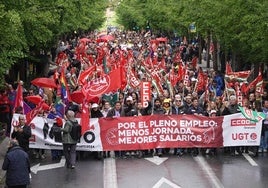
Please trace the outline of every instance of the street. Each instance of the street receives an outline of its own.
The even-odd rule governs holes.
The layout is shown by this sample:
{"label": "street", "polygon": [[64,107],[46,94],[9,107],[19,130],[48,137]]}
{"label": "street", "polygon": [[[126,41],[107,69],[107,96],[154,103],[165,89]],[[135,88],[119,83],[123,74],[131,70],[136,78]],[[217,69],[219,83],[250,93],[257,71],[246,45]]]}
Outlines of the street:
{"label": "street", "polygon": [[[198,188],[221,187],[229,188],[234,187],[252,188],[251,187],[259,188],[266,187],[268,180],[265,176],[268,174],[267,153],[260,154],[259,157],[253,158],[247,154],[240,156],[231,156],[220,152],[217,156],[199,155],[196,157],[186,154],[180,157],[171,154],[160,158],[155,157],[119,159],[109,158],[102,160],[97,160],[90,156],[86,158],[78,160],[75,169],[68,169],[62,166],[57,168],[37,170],[36,174],[32,172],[31,188],[39,187],[40,188],[47,187],[60,188],[62,187],[71,188],[75,187],[80,188],[86,188],[90,187],[99,188],[126,188],[183,188],[200,187]],[[40,166],[51,164],[51,160],[48,155],[45,160],[40,163]],[[33,165],[38,164],[36,160]]]}

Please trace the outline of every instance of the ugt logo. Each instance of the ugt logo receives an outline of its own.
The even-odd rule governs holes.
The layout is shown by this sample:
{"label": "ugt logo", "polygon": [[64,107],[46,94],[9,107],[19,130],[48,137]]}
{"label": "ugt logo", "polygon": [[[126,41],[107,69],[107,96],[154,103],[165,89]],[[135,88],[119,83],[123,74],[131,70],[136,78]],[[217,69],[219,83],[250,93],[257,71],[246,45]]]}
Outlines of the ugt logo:
{"label": "ugt logo", "polygon": [[103,93],[109,88],[110,84],[111,81],[109,76],[107,75],[105,76],[104,76],[100,78],[95,79],[89,83],[87,87],[86,86],[86,91],[88,91],[91,96],[97,96]]}

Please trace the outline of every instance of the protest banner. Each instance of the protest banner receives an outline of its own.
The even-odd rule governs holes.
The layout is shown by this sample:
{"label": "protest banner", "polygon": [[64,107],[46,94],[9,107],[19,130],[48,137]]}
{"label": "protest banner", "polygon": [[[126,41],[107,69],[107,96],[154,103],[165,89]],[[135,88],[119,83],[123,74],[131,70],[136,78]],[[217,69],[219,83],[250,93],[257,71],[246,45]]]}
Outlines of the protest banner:
{"label": "protest banner", "polygon": [[[257,122],[251,121],[245,118],[241,113],[231,115],[211,118],[205,116],[187,115],[162,115],[142,116],[130,117],[108,118],[91,118],[89,122],[89,128],[83,135],[80,142],[77,146],[77,150],[90,151],[125,150],[135,150],[159,148],[176,148],[180,147],[184,148],[195,147],[215,147],[238,146],[255,146],[260,144],[261,132],[261,121]],[[46,121],[51,129],[53,123],[42,117],[35,117],[31,123],[32,133],[33,135],[30,141],[30,148],[55,149],[62,149],[61,143],[55,142],[54,138],[45,134],[50,134],[43,131],[44,125]],[[12,122],[12,125],[16,125],[18,115],[14,115]]]}

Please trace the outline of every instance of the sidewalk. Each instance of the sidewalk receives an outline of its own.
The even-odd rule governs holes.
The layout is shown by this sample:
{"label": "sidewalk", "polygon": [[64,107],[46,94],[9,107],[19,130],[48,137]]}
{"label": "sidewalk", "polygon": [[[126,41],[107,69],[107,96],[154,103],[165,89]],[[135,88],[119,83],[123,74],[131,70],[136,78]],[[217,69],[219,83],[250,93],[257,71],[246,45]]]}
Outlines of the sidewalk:
{"label": "sidewalk", "polygon": [[2,142],[1,141],[0,148],[0,163],[1,167],[0,174],[0,186],[4,185],[4,180],[6,172],[2,170],[2,166],[4,159],[5,156],[7,151],[8,141],[9,143],[9,138],[7,137],[6,136]]}

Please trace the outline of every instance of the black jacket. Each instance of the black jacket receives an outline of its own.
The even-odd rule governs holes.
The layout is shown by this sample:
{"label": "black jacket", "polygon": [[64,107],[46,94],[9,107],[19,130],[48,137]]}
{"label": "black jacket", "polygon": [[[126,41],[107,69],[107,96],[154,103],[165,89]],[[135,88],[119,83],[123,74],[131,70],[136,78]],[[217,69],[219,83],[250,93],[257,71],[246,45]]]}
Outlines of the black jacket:
{"label": "black jacket", "polygon": [[30,182],[29,174],[30,172],[30,164],[28,155],[22,148],[18,146],[14,146],[8,150],[3,163],[2,168],[2,169],[7,171],[6,176],[6,184],[9,186],[24,185],[28,185]]}
{"label": "black jacket", "polygon": [[[115,109],[116,108],[113,108],[109,110],[106,117],[114,117],[116,113],[114,112],[116,112]],[[121,109],[119,110],[120,116],[120,118],[123,114],[123,113]]]}
{"label": "black jacket", "polygon": [[18,140],[20,147],[21,147],[25,150],[24,151],[28,152],[29,150],[29,138],[30,138],[32,134],[31,131],[31,127],[26,125],[24,126],[23,127],[23,131],[21,132],[15,132],[14,130],[11,136],[14,140],[14,137],[17,141]]}

